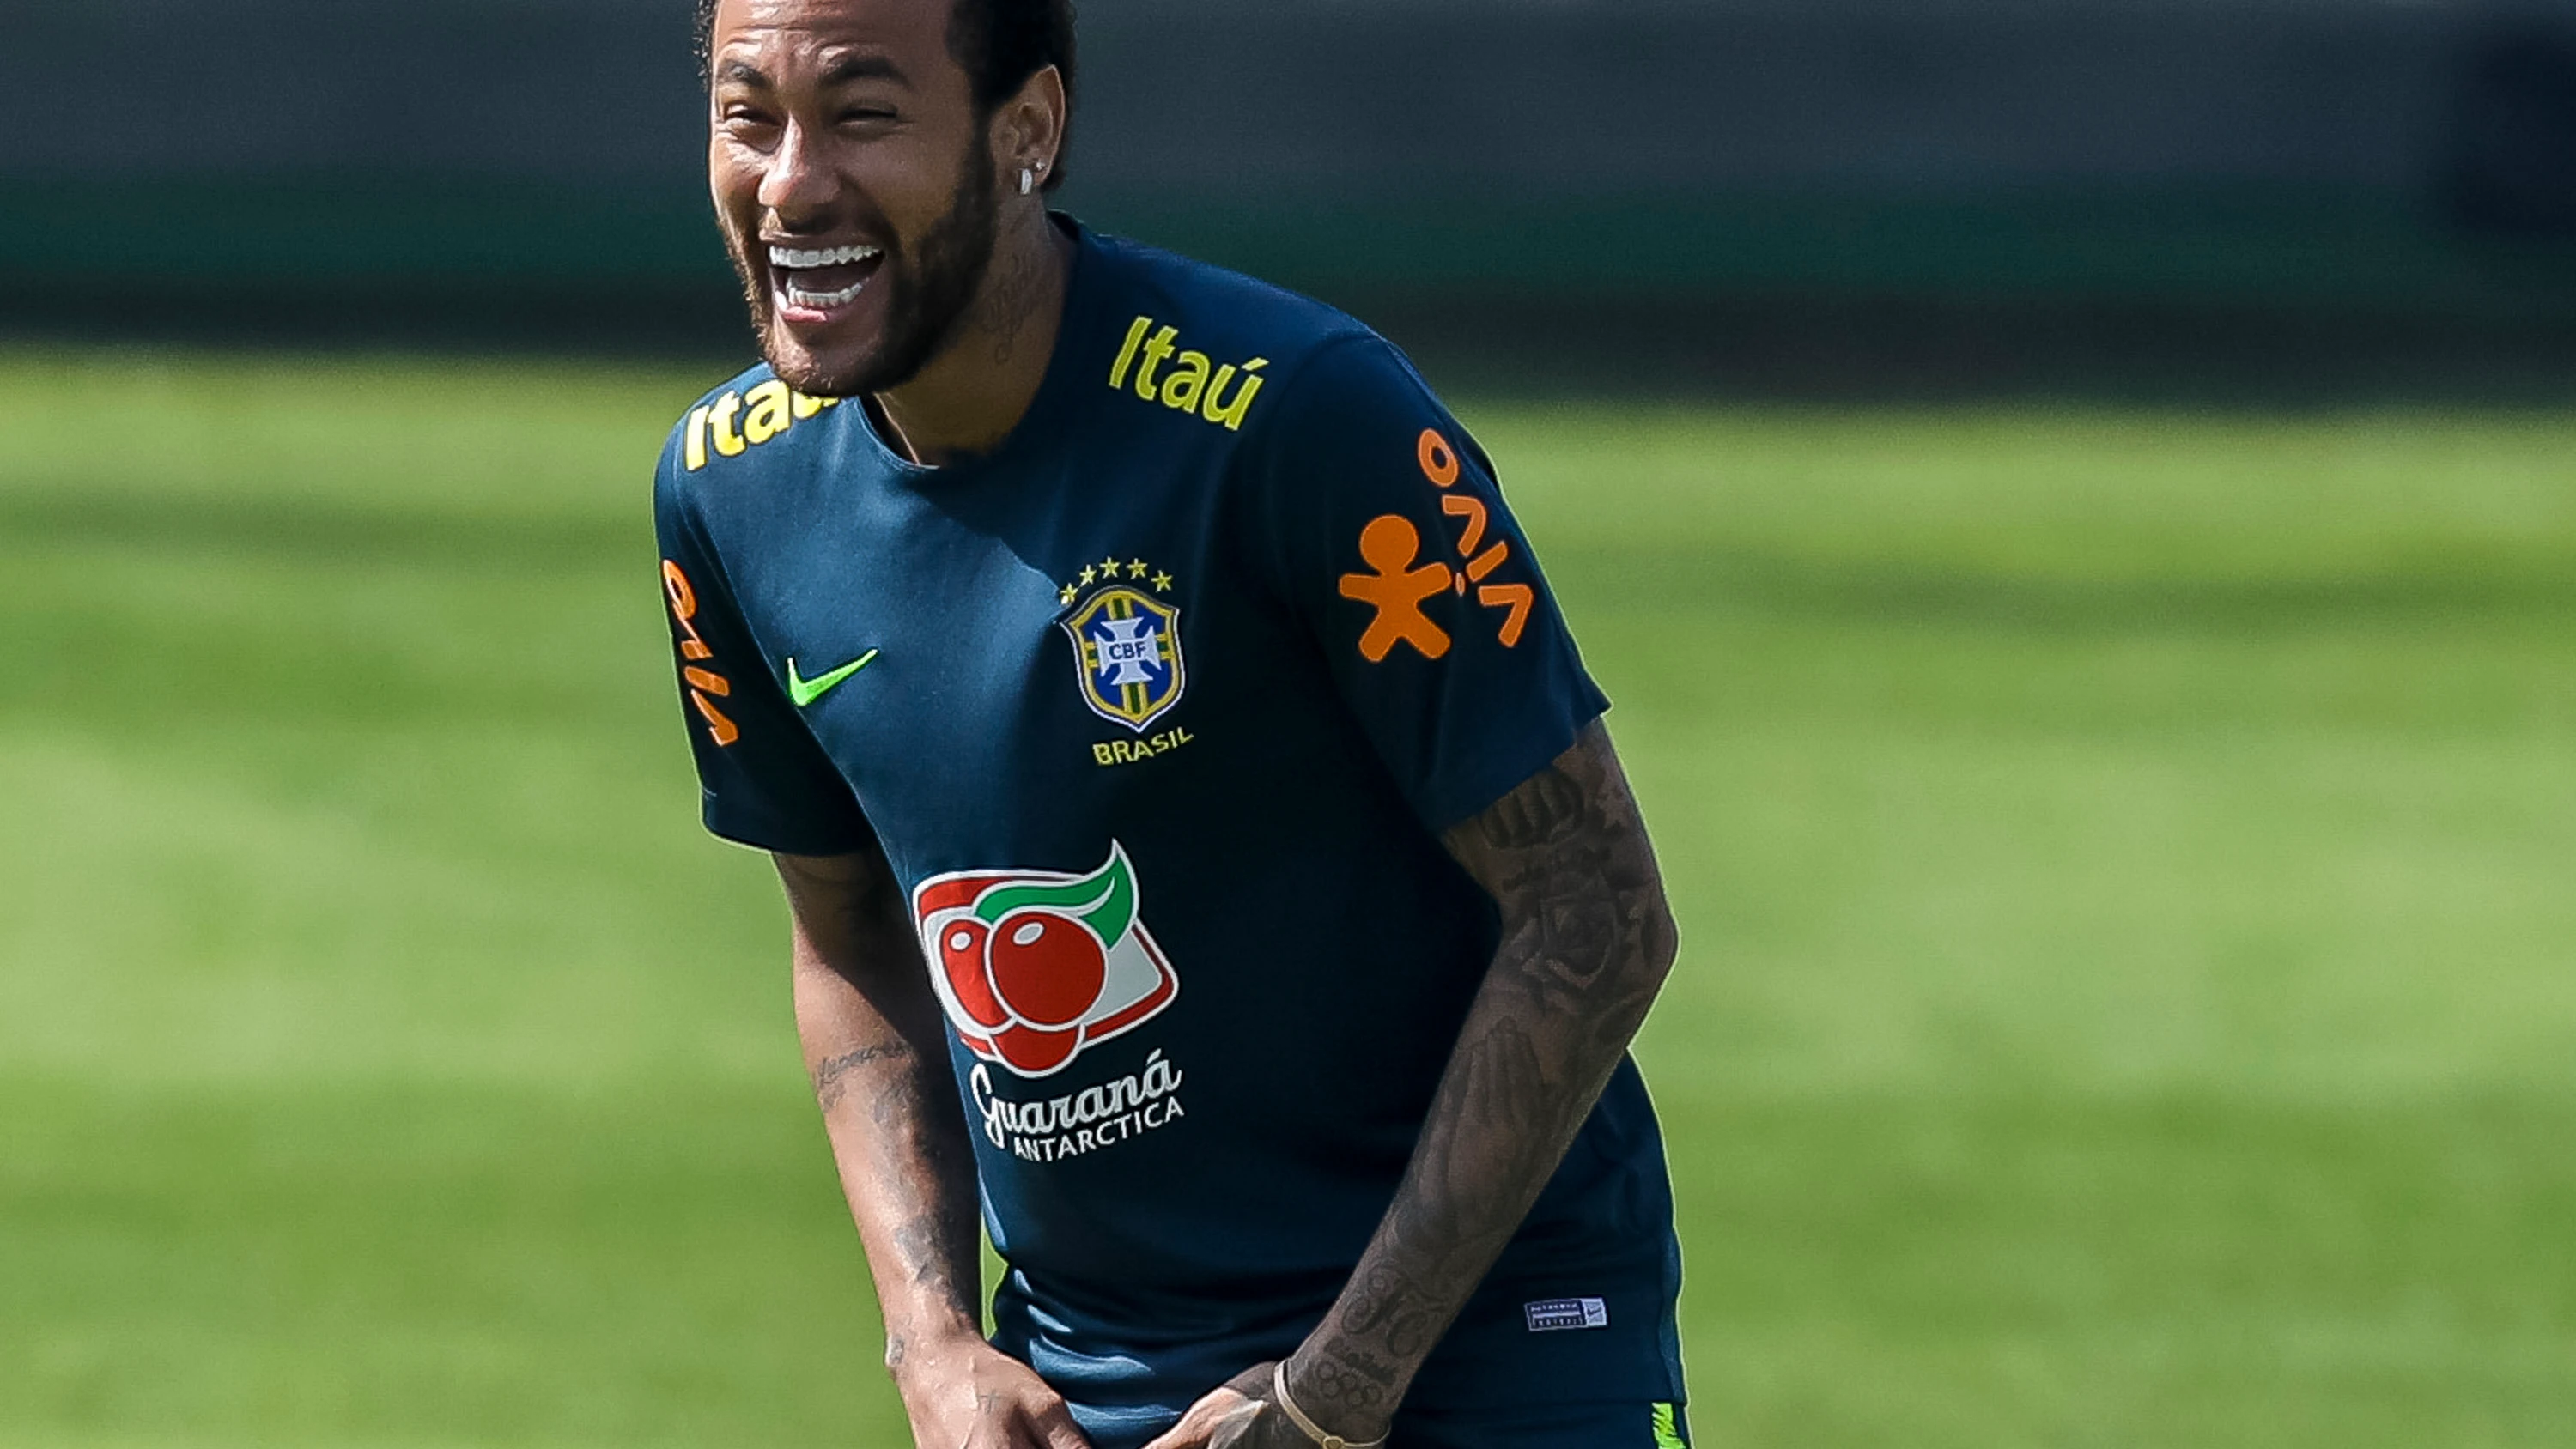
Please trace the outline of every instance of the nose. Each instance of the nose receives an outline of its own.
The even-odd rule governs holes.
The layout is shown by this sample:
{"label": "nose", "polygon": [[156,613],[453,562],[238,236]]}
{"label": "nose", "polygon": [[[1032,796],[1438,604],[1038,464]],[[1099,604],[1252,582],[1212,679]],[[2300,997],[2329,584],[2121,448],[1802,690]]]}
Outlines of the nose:
{"label": "nose", "polygon": [[800,230],[829,207],[833,193],[832,178],[817,150],[812,134],[800,123],[791,121],[770,157],[758,191],[758,202],[790,230]]}

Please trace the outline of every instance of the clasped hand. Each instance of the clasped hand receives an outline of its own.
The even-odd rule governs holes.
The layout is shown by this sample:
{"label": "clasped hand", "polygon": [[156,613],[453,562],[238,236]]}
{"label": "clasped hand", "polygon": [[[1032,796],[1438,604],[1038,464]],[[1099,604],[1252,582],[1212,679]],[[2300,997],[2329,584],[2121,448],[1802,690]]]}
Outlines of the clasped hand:
{"label": "clasped hand", "polygon": [[[920,1355],[899,1378],[916,1444],[922,1449],[1090,1449],[1061,1397],[1025,1365],[976,1338]],[[1314,1449],[1314,1441],[1273,1402],[1273,1363],[1265,1362],[1248,1369],[1194,1403],[1174,1427],[1148,1444],[1144,1449]]]}
{"label": "clasped hand", "polygon": [[978,1336],[960,1335],[954,1341],[915,1350],[896,1374],[917,1449],[1091,1449],[1062,1398],[1028,1366],[990,1346]]}
{"label": "clasped hand", "polygon": [[1315,1442],[1273,1402],[1274,1364],[1267,1362],[1253,1366],[1194,1403],[1175,1427],[1146,1445],[1144,1449],[1315,1449]]}

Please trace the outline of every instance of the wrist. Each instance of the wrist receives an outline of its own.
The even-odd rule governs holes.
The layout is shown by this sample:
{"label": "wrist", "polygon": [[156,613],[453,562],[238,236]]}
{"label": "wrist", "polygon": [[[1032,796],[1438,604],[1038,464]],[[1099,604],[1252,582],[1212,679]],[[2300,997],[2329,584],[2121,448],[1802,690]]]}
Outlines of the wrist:
{"label": "wrist", "polygon": [[936,1376],[949,1370],[962,1359],[989,1348],[978,1324],[952,1315],[887,1327],[885,1366],[899,1387],[925,1374]]}
{"label": "wrist", "polygon": [[1321,1341],[1311,1337],[1280,1367],[1278,1382],[1301,1415],[1316,1427],[1353,1445],[1373,1444],[1387,1438],[1397,1406],[1410,1379],[1413,1365],[1398,1366],[1381,1356],[1352,1345]]}

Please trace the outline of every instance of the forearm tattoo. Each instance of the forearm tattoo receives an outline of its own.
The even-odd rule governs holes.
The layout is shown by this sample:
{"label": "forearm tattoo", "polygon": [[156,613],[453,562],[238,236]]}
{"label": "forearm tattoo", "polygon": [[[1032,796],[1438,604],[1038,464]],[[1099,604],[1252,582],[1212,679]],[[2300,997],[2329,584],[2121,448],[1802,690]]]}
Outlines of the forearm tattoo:
{"label": "forearm tattoo", "polygon": [[900,1041],[872,1044],[826,1060],[816,1065],[812,1072],[814,1091],[821,1110],[828,1114],[840,1104],[846,1094],[849,1076],[859,1068],[879,1060],[906,1058],[912,1055],[909,1047]]}
{"label": "forearm tattoo", "polygon": [[1514,1234],[1627,1050],[1673,959],[1675,937],[1650,844],[1605,732],[1596,724],[1557,762],[1447,837],[1451,852],[1497,900],[1504,929],[1495,961],[1468,1016],[1401,1186],[1361,1263],[1326,1321],[1290,1363],[1291,1390],[1301,1408],[1346,1437],[1372,1438],[1392,1415],[1413,1374]]}
{"label": "forearm tattoo", "polygon": [[808,1040],[811,1079],[888,1314],[888,1366],[900,1365],[908,1351],[901,1326],[908,1321],[936,1324],[943,1315],[975,1321],[981,1285],[974,1168],[963,1110],[948,1086],[942,1024],[901,898],[880,855],[825,860],[779,860],[799,934],[799,1023]]}

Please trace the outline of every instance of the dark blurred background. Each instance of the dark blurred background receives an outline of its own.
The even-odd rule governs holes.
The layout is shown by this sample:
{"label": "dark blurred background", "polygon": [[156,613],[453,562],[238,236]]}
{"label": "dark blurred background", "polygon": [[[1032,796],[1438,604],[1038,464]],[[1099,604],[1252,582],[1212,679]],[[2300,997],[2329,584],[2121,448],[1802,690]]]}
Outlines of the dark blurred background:
{"label": "dark blurred background", "polygon": [[[2576,4],[2546,0],[1092,0],[1081,7],[1087,76],[1066,203],[1093,221],[1323,294],[1493,383],[1547,374],[1746,390],[2057,385],[2149,378],[2223,386],[2558,386],[2576,371]],[[358,7],[339,0],[99,0],[19,8],[0,56],[0,329],[739,351],[739,311],[701,198],[701,116],[685,0],[460,0]]]}

